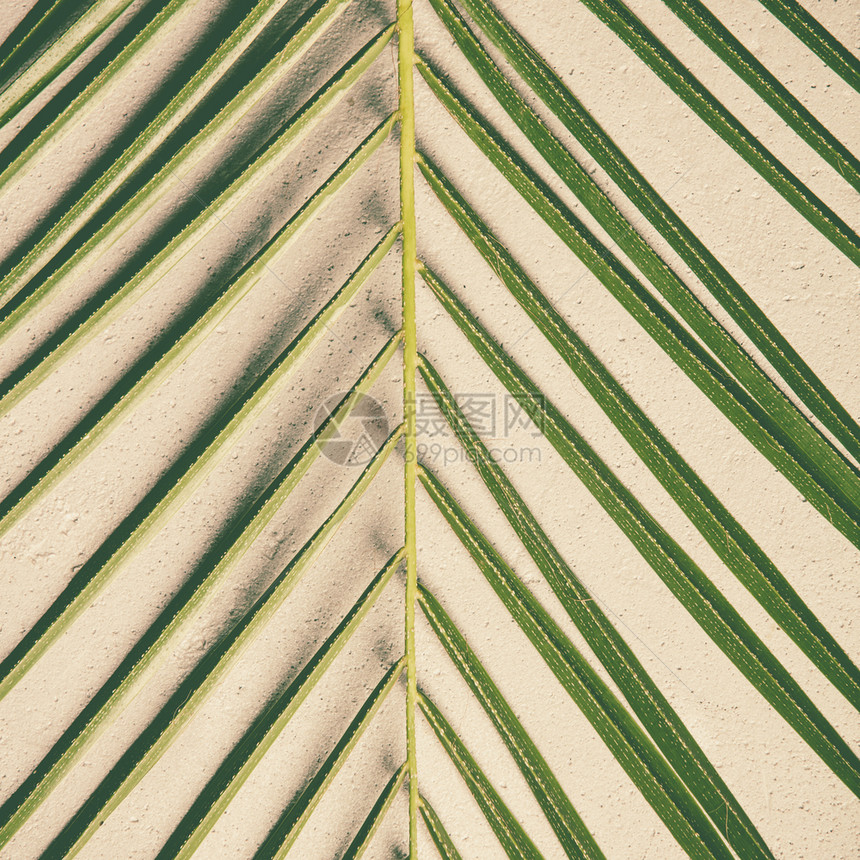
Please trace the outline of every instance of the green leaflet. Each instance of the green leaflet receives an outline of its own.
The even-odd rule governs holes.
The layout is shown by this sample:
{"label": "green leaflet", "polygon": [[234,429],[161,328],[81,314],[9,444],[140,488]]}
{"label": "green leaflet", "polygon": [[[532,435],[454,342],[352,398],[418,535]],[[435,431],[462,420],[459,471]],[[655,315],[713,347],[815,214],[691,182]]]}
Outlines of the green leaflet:
{"label": "green leaflet", "polygon": [[[656,521],[549,401],[542,407],[530,394],[539,390],[431,271],[424,267],[421,275],[477,351],[562,457],[646,560],[705,631],[752,684],[853,792],[860,797],[860,760],[825,718],[788,672],[698,566]],[[430,366],[424,361],[420,367],[426,382],[430,376]],[[445,413],[450,423],[457,418],[447,401]],[[443,389],[437,374],[433,379],[435,395]]]}
{"label": "green leaflet", "polygon": [[285,857],[324,792],[333,780],[382,704],[404,669],[404,657],[389,670],[370,695],[326,761],[309,784],[284,812],[254,856],[254,860],[273,860]]}
{"label": "green leaflet", "polygon": [[33,99],[44,89],[114,22],[131,4],[132,0],[102,0],[93,5],[42,54],[7,86],[0,95],[0,125],[5,124],[23,106]]}
{"label": "green leaflet", "polygon": [[75,0],[35,0],[20,20],[0,44],[0,79],[6,85],[25,67],[35,59],[40,49],[51,42],[53,35],[59,28],[56,22],[57,16],[69,13],[69,8]]}
{"label": "green leaflet", "polygon": [[713,51],[737,74],[801,137],[827,161],[847,182],[860,191],[860,161],[820,123],[755,57],[707,8],[700,0],[663,0],[670,9]]}
{"label": "green leaflet", "polygon": [[438,739],[459,772],[507,855],[514,860],[542,860],[542,856],[468,751],[456,732],[440,711],[424,694],[419,692],[418,702],[422,712],[435,732]]}
{"label": "green leaflet", "polygon": [[497,135],[487,130],[466,107],[464,101],[447,86],[424,61],[418,61],[418,67],[431,88],[505,177],[612,294],[679,366],[738,428],[851,542],[860,548],[860,483],[855,470],[808,425],[801,421],[795,422],[795,430],[806,429],[805,439],[798,443],[710,357],[707,352],[647,290],[635,277],[585,226]]}
{"label": "green leaflet", "polygon": [[[630,716],[619,701],[469,519],[436,477],[427,468],[421,471],[422,484],[507,609],[627,773],[684,849],[693,856],[729,856],[713,825],[717,826],[729,842],[748,857],[771,858],[771,853],[734,798],[624,642],[591,597],[570,572],[566,581],[554,574],[550,563],[554,549],[510,485],[488,480],[489,467],[478,442],[469,448],[476,468],[522,540],[526,528],[533,528],[536,540],[525,544],[564,606],[650,733],[650,738]],[[588,625],[584,618],[586,612],[604,623]],[[696,798],[709,813],[712,823],[706,819]]]}
{"label": "green leaflet", "polygon": [[[8,315],[36,288],[50,261],[62,250],[68,255],[68,246],[73,251],[83,228],[100,215],[103,223],[116,214],[127,186],[152,163],[155,175],[134,195],[131,210],[125,209],[125,219],[139,216],[141,209],[150,207],[176,180],[213,152],[224,136],[271,86],[300,59],[345,9],[350,0],[318,0],[299,22],[286,46],[191,140],[162,164],[162,151],[182,125],[224,79],[244,52],[252,47],[259,34],[284,5],[285,0],[261,0],[197,72],[90,187],[45,230],[37,245],[29,251],[0,282],[0,296],[14,295],[15,303],[8,301],[2,315]],[[118,215],[120,227],[125,221]]]}
{"label": "green leaflet", "polygon": [[158,34],[180,10],[183,4],[182,0],[170,0],[136,37],[132,42],[75,100],[66,112],[19,156],[0,176],[0,189],[6,187],[33,158],[39,152],[40,142],[44,142],[48,135],[56,136],[65,128],[72,127],[79,112],[87,105],[98,98],[102,90],[111,80],[113,76],[134,62]]}
{"label": "green leaflet", "polygon": [[[383,349],[317,432],[313,434],[227,536],[223,546],[219,543],[212,547],[194,572],[120,664],[109,679],[90,701],[36,768],[0,807],[0,845],[5,844],[45,798],[65,773],[118,713],[119,708],[145,681],[149,667],[162,651],[164,643],[172,639],[214,590],[218,583],[250,547],[262,529],[280,507],[310,467],[320,452],[319,442],[335,429],[360,393],[367,389],[384,369],[399,341],[396,335]],[[349,505],[345,505],[319,530],[315,545],[320,549],[325,539],[348,511]],[[378,458],[368,466],[350,498],[354,502],[382,462]],[[292,575],[286,579],[287,586],[294,582]]]}
{"label": "green leaflet", "polygon": [[[64,857],[71,857],[78,853],[106,817],[134,787],[159,758],[212,691],[219,680],[277,611],[285,599],[322,551],[337,529],[363,494],[400,439],[402,428],[398,427],[375,455],[338,506],[254,604],[226,635],[210,650],[180,685],[156,716],[134,742],[51,844],[49,851]],[[245,545],[256,533],[242,537]]]}
{"label": "green leaflet", "polygon": [[[181,457],[157,482],[135,510],[116,528],[102,546],[82,567],[57,599],[0,664],[0,700],[37,659],[84,610],[104,587],[123,562],[147,543],[180,507],[226,455],[243,431],[254,423],[279,389],[279,385],[320,337],[349,299],[373,270],[386,245],[393,237],[389,234],[330,301],[292,342],[272,362],[269,367],[243,395],[214,416],[210,424]],[[366,388],[375,377],[376,369],[384,367],[400,340],[396,336],[383,350],[371,366],[373,370],[357,383],[356,390]],[[308,456],[316,456],[318,448],[312,447]],[[337,419],[333,414],[333,426]]]}
{"label": "green leaflet", "polygon": [[604,856],[534,743],[460,632],[437,600],[426,588],[420,587],[419,596],[421,607],[433,630],[498,731],[545,814],[567,856],[571,858],[603,858]]}
{"label": "green leaflet", "polygon": [[[157,860],[190,857],[203,841],[206,835],[270,747],[367,615],[403,560],[405,553],[401,548],[391,558],[368,586],[350,611],[296,677],[278,698],[261,713],[225,758],[159,852]],[[382,796],[377,815],[382,813],[401,783],[405,773],[402,769],[392,779]],[[365,838],[370,838],[373,828],[368,826]]]}
{"label": "green leaflet", "polygon": [[860,709],[860,672],[842,648],[801,599],[775,565],[709,489],[587,346],[567,324],[499,241],[431,161],[425,157],[420,164],[423,174],[443,204],[495,272],[644,462],[702,534],[716,553],[804,652],[855,707]]}
{"label": "green leaflet", "polygon": [[796,0],[758,0],[764,6],[827,64],[856,90],[860,92],[860,61],[844,46],[836,39]]}
{"label": "green leaflet", "polygon": [[[131,4],[131,0],[104,0],[90,7],[71,27],[67,29],[34,61],[22,71],[16,73],[12,82],[5,88],[0,96],[0,124],[4,124],[22,107],[32,100],[66,68],[116,20]],[[18,50],[6,55],[7,61],[12,59]],[[23,49],[23,44],[19,44],[15,49]]]}
{"label": "green leaflet", "polygon": [[[292,118],[256,160],[208,207],[177,235],[128,282],[113,287],[107,299],[93,310],[90,302],[19,367],[0,387],[3,397],[0,401],[0,415],[4,414],[46,378],[56,365],[77,347],[88,342],[109,323],[127,310],[130,304],[140,300],[153,285],[170,273],[200,240],[222,225],[223,218],[250,192],[253,180],[258,178],[266,167],[293,147],[310,126],[317,121],[340,100],[380,53],[391,37],[393,30],[390,26],[369,43]],[[372,148],[381,144],[396,120],[394,114],[378,126],[365,141],[365,145]],[[42,302],[66,272],[62,269],[31,296],[33,303]],[[29,310],[30,304],[25,302],[4,324],[25,323],[17,317]],[[98,233],[91,248],[98,252]],[[137,215],[139,211],[132,206],[130,213]],[[80,262],[80,257],[75,257],[73,262]]]}
{"label": "green leaflet", "polygon": [[[199,316],[192,325],[181,316],[176,326],[170,326],[81,420],[29,474],[0,503],[0,536],[7,531],[72,468],[82,461],[144,396],[162,382],[205,341],[238,303],[249,293],[270,268],[272,263],[311,220],[333,202],[338,192],[372,156],[384,141],[390,126],[386,123],[371,134],[253,257],[234,280],[215,297],[205,296],[188,311]],[[332,306],[330,312],[315,323],[315,336],[319,335],[333,314],[344,306],[393,243],[399,230],[397,225],[377,247],[350,280],[348,286]],[[175,342],[171,342],[177,328],[182,334]],[[209,298],[215,298],[213,305],[206,307]]]}
{"label": "green leaflet", "polygon": [[[490,6],[477,0],[472,10],[494,43],[534,91],[651,222],[818,419],[860,460],[860,427],[727,270],[666,203],[546,63]],[[704,341],[722,358],[725,349],[736,351],[737,346],[714,321],[710,314],[644,241],[503,76],[448,0],[432,0],[433,6],[473,67],[516,123],[562,179],[647,276],[670,291],[665,295]],[[741,353],[733,363],[741,382],[754,384],[750,392],[770,403],[792,427],[798,420],[773,384]]]}
{"label": "green leaflet", "polygon": [[[28,120],[23,112],[16,119],[16,127],[10,139],[0,152],[0,174],[43,133],[108,66],[125,50],[170,0],[157,0],[136,11],[132,10],[118,32],[99,50],[85,62],[78,63],[79,68],[72,74],[64,75],[68,80],[56,87],[56,92],[48,99],[40,99],[43,103],[36,112],[26,109],[32,115]],[[9,256],[0,265],[0,277],[4,276],[14,263],[14,257]],[[38,237],[35,233],[27,237],[28,241],[18,246],[36,244]]]}
{"label": "green leaflet", "polygon": [[442,860],[461,860],[461,856],[432,806],[422,795],[420,799],[420,813]]}
{"label": "green leaflet", "polygon": [[405,762],[391,778],[381,793],[356,836],[344,854],[342,860],[357,860],[364,855],[396,795],[403,783],[408,772],[407,764]]}
{"label": "green leaflet", "polygon": [[817,229],[852,261],[860,265],[860,237],[780,161],[733,115],[713,95],[656,37],[621,0],[582,0],[585,6],[609,27],[681,98]]}

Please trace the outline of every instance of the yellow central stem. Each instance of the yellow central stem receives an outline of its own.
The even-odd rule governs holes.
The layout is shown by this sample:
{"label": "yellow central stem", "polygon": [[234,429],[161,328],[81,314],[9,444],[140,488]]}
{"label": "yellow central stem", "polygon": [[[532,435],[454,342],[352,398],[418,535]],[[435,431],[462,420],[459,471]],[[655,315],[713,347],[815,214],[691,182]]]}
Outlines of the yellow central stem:
{"label": "yellow central stem", "polygon": [[399,45],[398,50],[399,111],[401,120],[400,153],[400,194],[403,246],[402,269],[403,369],[403,402],[405,425],[405,512],[404,521],[406,558],[405,645],[407,684],[406,707],[407,762],[409,777],[409,839],[411,860],[416,860],[419,804],[415,728],[417,693],[415,646],[415,610],[417,594],[417,567],[415,497],[417,477],[416,406],[416,374],[417,348],[415,307],[416,237],[414,189],[415,124],[413,88],[414,36],[412,0],[398,0]]}

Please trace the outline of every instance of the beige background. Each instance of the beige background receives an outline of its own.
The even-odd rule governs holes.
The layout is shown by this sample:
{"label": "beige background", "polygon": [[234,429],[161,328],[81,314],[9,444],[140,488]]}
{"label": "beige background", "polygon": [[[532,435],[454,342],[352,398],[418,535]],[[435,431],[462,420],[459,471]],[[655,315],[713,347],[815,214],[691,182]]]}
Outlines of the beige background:
{"label": "beige background", "polygon": [[[657,189],[739,280],[853,414],[860,415],[860,293],[856,271],[579,3],[499,0],[498,6],[550,62]],[[217,333],[0,544],[0,652],[8,651],[175,456],[234,383],[289,342],[397,217],[397,149],[393,139],[284,255]],[[496,444],[539,449],[540,461],[513,463],[508,473],[568,561],[610,614],[780,858],[860,857],[860,805],[710,642],[547,444],[524,432]],[[419,82],[416,86],[419,144],[439,162],[559,309],[761,545],[855,660],[860,660],[860,565],[856,551],[736,432],[497,175]],[[256,426],[157,538],[131,560],[99,599],[0,705],[0,798],[5,798],[48,749],[182,582],[247,490],[269,479],[308,436],[317,404],[347,387],[399,324],[399,259],[391,255]],[[395,457],[277,616],[161,760],[103,826],[80,856],[107,859],[152,857],[215,767],[268,697],[292,678],[402,540],[402,461]],[[201,290],[212,272],[237,266],[236,238],[259,243],[283,222],[396,103],[392,51],[387,49],[352,95],[261,182],[249,199],[174,275],[128,309],[0,423],[0,481],[13,487],[182,304]],[[521,635],[426,497],[418,494],[420,575],[451,613],[513,705],[608,857],[653,860],[681,856],[679,848]],[[860,750],[860,720],[729,574],[418,181],[419,252],[450,283],[661,522],[720,586],[854,748]],[[234,614],[251,603],[331,510],[357,473],[320,459],[223,589],[183,634],[149,683],[1,855],[14,860],[37,856]],[[249,857],[292,796],[316,770],[386,666],[401,653],[403,579],[396,576],[370,617],[206,839],[201,858]],[[167,75],[183,49],[206,36],[225,2],[189,0],[174,26],[69,136],[54,139],[27,179],[0,200],[0,248],[12,247]],[[856,194],[658,2],[628,3],[732,111],[856,230],[860,217]],[[849,148],[858,149],[858,96],[752,0],[708,0],[708,5]],[[398,687],[309,823],[291,857],[339,857],[403,755],[403,690]],[[550,829],[489,722],[424,624],[418,624],[419,676],[547,858],[562,857]],[[280,112],[291,112],[392,15],[388,3],[358,3],[238,132],[240,138]],[[503,853],[429,729],[420,727],[419,781],[465,857],[485,860]],[[429,461],[575,642],[579,637],[469,465]],[[425,289],[419,285],[419,341],[454,391],[502,395],[498,384]],[[421,0],[415,4],[418,47],[440,63],[591,227],[595,225],[506,120]],[[16,366],[123,258],[118,246],[0,348],[0,372]],[[561,135],[624,212],[704,299],[700,285],[575,142]],[[855,52],[860,41],[856,6],[805,0],[813,13]],[[368,856],[404,857],[406,803],[398,798]],[[400,372],[396,361],[373,390],[394,424],[399,418]],[[169,206],[178,204],[213,166],[208,162],[176,184]],[[127,245],[154,230],[167,207],[143,218]],[[0,26],[10,29],[27,4],[6,1]],[[422,857],[435,850],[422,830]],[[305,4],[289,4],[286,22]]]}

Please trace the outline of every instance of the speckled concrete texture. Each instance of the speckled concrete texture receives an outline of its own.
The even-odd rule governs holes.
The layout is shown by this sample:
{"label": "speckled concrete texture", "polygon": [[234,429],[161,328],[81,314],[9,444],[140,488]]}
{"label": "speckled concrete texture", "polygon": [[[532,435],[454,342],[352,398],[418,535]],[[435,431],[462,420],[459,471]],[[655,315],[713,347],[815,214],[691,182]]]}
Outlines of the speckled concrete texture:
{"label": "speckled concrete texture", "polygon": [[[860,856],[860,804],[699,628],[552,448],[529,426],[504,427],[505,392],[425,286],[418,282],[418,342],[454,392],[482,397],[497,413],[489,436],[517,490],[694,734],[780,860],[845,860]],[[640,170],[753,297],[852,414],[860,416],[860,282],[853,267],[578,1],[497,0],[497,6],[549,62]],[[397,140],[393,137],[286,249],[211,336],[0,540],[0,654],[5,655],[199,433],[209,417],[289,343],[398,218]],[[856,551],[743,437],[650,339],[473,146],[419,78],[416,83],[417,141],[441,166],[567,320],[763,548],[855,661],[860,661],[860,560]],[[240,440],[226,449],[167,525],[129,556],[109,585],[0,704],[0,802],[33,769],[238,516],[244,500],[260,492],[308,438],[320,403],[348,388],[400,324],[400,260],[397,246]],[[0,494],[11,490],[190,303],[228,281],[396,104],[395,50],[387,47],[349,97],[253,184],[248,194],[177,267],[122,303],[106,324],[0,421]],[[165,754],[106,821],[79,856],[112,860],[154,857],[206,781],[261,708],[292,680],[402,540],[402,454],[398,450],[315,564]],[[669,860],[683,853],[509,616],[427,496],[418,491],[419,576],[442,602],[513,706],[609,860]],[[716,583],[854,749],[860,751],[860,719],[731,575],[418,179],[418,249],[658,520]],[[284,568],[346,492],[359,471],[321,457],[218,590],[152,666],[139,692],[0,855],[11,860],[37,858],[197,661]],[[210,860],[251,857],[277,817],[314,774],[368,693],[402,652],[403,576],[398,573],[346,649],[218,821],[196,856]],[[4,377],[44,343],[183,207],[198,212],[214,168],[297,108],[394,14],[391,2],[355,0],[347,13],[235,129],[208,144],[211,152],[102,256],[79,271],[0,346],[0,374]],[[142,58],[0,198],[0,253],[5,254],[59,202],[75,195],[87,167],[133,119],[191,49],[237,6],[226,0],[190,0]],[[657,1],[627,0],[628,4],[747,127],[856,230],[860,225],[857,194]],[[308,823],[289,856],[309,860],[340,857],[404,754],[404,688],[399,684]],[[707,0],[707,5],[851,151],[860,149],[859,96],[753,0]],[[555,836],[491,724],[419,614],[418,682],[436,701],[546,858],[563,857]],[[598,664],[452,437],[428,422],[419,439],[426,460],[593,665]],[[493,860],[505,855],[428,726],[419,720],[419,782],[466,859]],[[415,0],[416,41],[599,237],[613,245],[495,103],[423,0]],[[658,234],[534,96],[511,74],[517,86],[628,218],[742,344],[750,344]],[[860,50],[860,16],[852,3],[805,0],[805,4],[850,50]],[[401,791],[366,857],[407,857],[406,797]],[[393,428],[401,420],[399,355],[371,390]],[[0,28],[10,30],[29,4],[7,0]],[[127,14],[65,74],[64,81],[127,20]],[[286,29],[308,4],[290,2],[278,24]],[[436,856],[428,835],[421,830],[420,857]]]}

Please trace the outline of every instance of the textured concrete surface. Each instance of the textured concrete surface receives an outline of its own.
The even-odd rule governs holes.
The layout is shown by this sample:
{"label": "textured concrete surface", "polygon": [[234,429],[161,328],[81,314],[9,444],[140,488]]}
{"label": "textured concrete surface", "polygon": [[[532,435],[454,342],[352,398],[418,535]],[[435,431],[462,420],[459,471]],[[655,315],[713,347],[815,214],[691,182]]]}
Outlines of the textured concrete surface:
{"label": "textured concrete surface", "polygon": [[[419,343],[455,392],[483,396],[499,413],[492,440],[518,489],[581,580],[603,605],[780,858],[844,859],[858,856],[859,802],[755,691],[695,623],[548,444],[528,427],[504,430],[504,392],[426,288],[418,284]],[[763,308],[852,414],[860,415],[860,290],[855,269],[578,2],[499,0],[498,6],[547,59],[637,166]],[[287,250],[210,338],[16,526],[0,538],[0,654],[8,652],[231,392],[291,340],[398,217],[397,147],[392,139]],[[735,430],[495,172],[420,82],[415,85],[419,141],[502,238],[552,302],[766,551],[855,661],[860,660],[860,562],[856,551]],[[269,481],[311,433],[318,404],[349,386],[399,324],[399,258],[392,253],[252,427],[156,537],[133,554],[101,595],[0,705],[0,799],[6,799],[111,673],[233,518],[243,498]],[[13,488],[190,300],[231,275],[396,104],[393,49],[387,49],[348,99],[271,169],[178,268],[131,301],[0,422],[0,485]],[[164,756],[109,818],[79,856],[109,860],[152,857],[260,706],[293,678],[402,540],[402,458],[390,461],[321,557]],[[426,496],[418,493],[419,574],[457,622],[521,718],[609,859],[661,860],[682,855],[670,835],[516,627]],[[658,519],[725,593],[856,751],[860,749],[860,722],[854,712],[729,573],[418,180],[419,250]],[[321,458],[219,590],[156,662],[142,690],[2,853],[11,860],[37,857],[213,641],[284,567],[340,499],[358,472]],[[250,857],[278,815],[318,768],[383,670],[401,654],[403,577],[397,574],[351,643],[220,819],[198,853],[205,858]],[[389,3],[359,2],[220,146],[97,262],[83,269],[0,346],[0,374],[7,375],[122,267],[127,254],[199,190],[211,169],[278,116],[289,115],[393,14]],[[187,2],[176,22],[65,136],[53,139],[24,179],[0,198],[0,247],[5,255],[73,185],[87,164],[134,117],[181,57],[226,12],[226,0]],[[753,132],[856,229],[860,216],[856,193],[658,2],[628,3]],[[404,754],[402,689],[398,687],[308,823],[290,857],[339,857]],[[490,723],[424,623],[418,619],[419,683],[435,699],[547,859],[563,856],[551,830]],[[860,149],[857,95],[753,1],[708,0],[708,5],[850,149]],[[421,441],[426,458],[576,644],[579,635],[450,435],[430,434]],[[502,858],[502,851],[429,727],[419,724],[420,784],[466,858]],[[417,41],[600,237],[604,235],[520,135],[462,58],[424,0],[415,0]],[[709,307],[715,307],[699,283],[575,141],[546,117],[596,180]],[[406,857],[406,802],[401,792],[368,854],[373,858]],[[850,4],[807,1],[809,9],[851,49],[860,45],[857,11]],[[396,358],[372,390],[393,427],[400,419],[400,367]],[[9,29],[28,4],[10,2],[0,26]],[[434,856],[428,835],[422,831],[421,856]],[[285,23],[306,4],[288,4]],[[719,308],[714,311],[747,344]]]}

